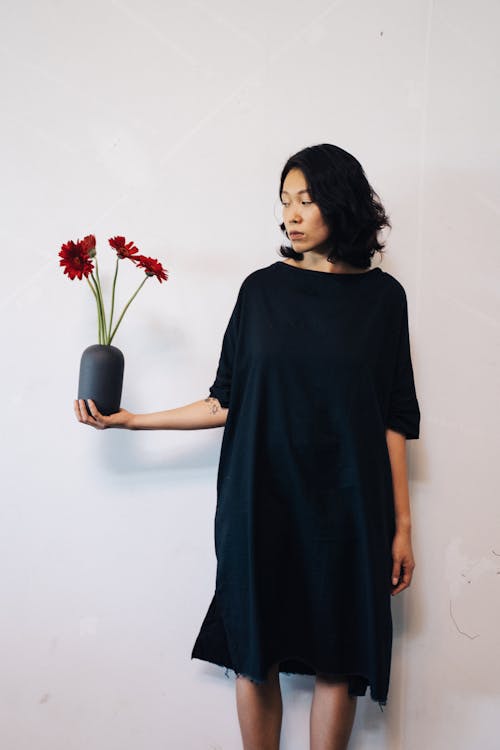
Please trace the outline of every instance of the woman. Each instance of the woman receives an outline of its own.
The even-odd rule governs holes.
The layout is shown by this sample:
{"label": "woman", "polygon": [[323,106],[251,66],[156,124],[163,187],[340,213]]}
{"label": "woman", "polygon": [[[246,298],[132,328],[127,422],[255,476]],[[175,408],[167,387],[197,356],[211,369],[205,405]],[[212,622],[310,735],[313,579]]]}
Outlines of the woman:
{"label": "woman", "polygon": [[217,568],[215,592],[191,655],[233,670],[236,675],[237,710],[245,750],[274,750],[279,747],[282,713],[279,672],[316,675],[309,728],[312,750],[346,749],[354,720],[357,699],[370,685],[370,697],[381,705],[387,704],[392,642],[390,597],[409,587],[414,567],[406,460],[406,439],[418,439],[420,416],[411,362],[406,294],[402,284],[379,267],[369,268],[372,256],[383,248],[376,235],[390,223],[359,162],[340,147],[324,144],[303,149],[288,160],[281,175],[279,196],[283,207],[283,228],[292,243],[279,249],[284,259],[251,272],[242,282],[224,335],[216,377],[206,399],[154,414],[132,414],[124,409],[107,417],[100,414],[90,399],[91,418],[83,401],[74,401],[77,419],[96,428],[121,427],[132,429],[199,429],[224,425],[217,482],[215,533]]}

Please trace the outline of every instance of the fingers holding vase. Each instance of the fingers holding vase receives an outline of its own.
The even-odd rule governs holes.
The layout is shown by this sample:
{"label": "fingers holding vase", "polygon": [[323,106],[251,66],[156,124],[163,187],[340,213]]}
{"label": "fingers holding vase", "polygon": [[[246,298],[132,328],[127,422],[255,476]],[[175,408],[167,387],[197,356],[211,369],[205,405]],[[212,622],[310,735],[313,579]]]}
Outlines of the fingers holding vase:
{"label": "fingers holding vase", "polygon": [[74,400],[74,409],[77,420],[82,423],[87,424],[97,429],[118,428],[129,428],[133,414],[125,409],[121,408],[115,413],[108,415],[103,415],[97,408],[94,401],[89,398],[87,402],[83,399],[78,399]]}

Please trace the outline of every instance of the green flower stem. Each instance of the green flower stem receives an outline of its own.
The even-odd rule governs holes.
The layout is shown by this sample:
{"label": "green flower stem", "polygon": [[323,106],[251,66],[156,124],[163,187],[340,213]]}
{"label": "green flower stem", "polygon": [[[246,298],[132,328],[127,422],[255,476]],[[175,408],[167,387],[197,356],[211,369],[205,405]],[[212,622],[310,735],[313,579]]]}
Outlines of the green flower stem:
{"label": "green flower stem", "polygon": [[102,293],[102,289],[99,276],[97,256],[96,254],[95,259],[95,268],[96,272],[97,284],[96,284],[100,301],[101,306],[102,320],[103,324],[104,342],[102,343],[108,344],[106,332],[106,317],[104,303]]}
{"label": "green flower stem", "polygon": [[110,345],[123,317],[129,306],[140,290],[149,277],[147,274],[144,279],[139,286],[135,292],[129,300],[122,312],[118,321],[108,342]]}
{"label": "green flower stem", "polygon": [[94,296],[96,301],[98,320],[98,334],[99,344],[103,344],[102,327],[102,319],[100,305],[98,295],[94,286],[90,279],[87,276],[86,279],[92,292]]}
{"label": "green flower stem", "polygon": [[100,343],[106,344],[106,327],[105,320],[104,305],[102,297],[102,293],[99,281],[92,272],[91,277],[93,281],[97,296],[100,316],[100,323],[102,334],[102,340]]}
{"label": "green flower stem", "polygon": [[115,297],[115,289],[118,272],[119,264],[119,259],[117,255],[116,261],[115,272],[113,281],[112,292],[112,296],[111,309],[109,325],[108,333],[107,338],[110,339],[114,309]]}
{"label": "green flower stem", "polygon": [[99,340],[99,344],[104,344],[104,332],[102,314],[102,307],[99,292],[95,278],[92,273],[91,278],[91,282],[93,291],[96,298],[98,318]]}

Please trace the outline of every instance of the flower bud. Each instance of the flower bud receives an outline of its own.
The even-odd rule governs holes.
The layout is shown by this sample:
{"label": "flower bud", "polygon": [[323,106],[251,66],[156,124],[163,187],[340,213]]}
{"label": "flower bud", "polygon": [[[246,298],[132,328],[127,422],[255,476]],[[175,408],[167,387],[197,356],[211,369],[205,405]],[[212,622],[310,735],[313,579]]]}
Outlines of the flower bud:
{"label": "flower bud", "polygon": [[96,253],[96,240],[94,235],[86,235],[80,244],[83,250],[87,252],[89,258],[95,257]]}

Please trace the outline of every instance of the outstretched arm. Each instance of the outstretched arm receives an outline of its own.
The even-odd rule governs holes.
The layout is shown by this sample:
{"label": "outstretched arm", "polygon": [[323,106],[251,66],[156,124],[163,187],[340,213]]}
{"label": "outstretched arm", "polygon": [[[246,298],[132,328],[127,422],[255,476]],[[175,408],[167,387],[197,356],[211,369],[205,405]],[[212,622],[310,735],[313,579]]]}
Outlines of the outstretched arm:
{"label": "outstretched arm", "polygon": [[92,399],[87,399],[92,416],[88,415],[83,399],[73,401],[76,418],[81,422],[99,429],[105,429],[114,427],[135,430],[157,430],[162,429],[183,430],[206,429],[225,425],[229,408],[223,408],[217,398],[209,396],[207,398],[179,407],[162,411],[144,414],[135,414],[123,409],[108,416],[101,414]]}

